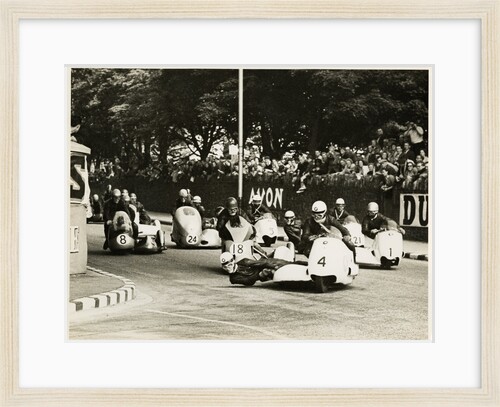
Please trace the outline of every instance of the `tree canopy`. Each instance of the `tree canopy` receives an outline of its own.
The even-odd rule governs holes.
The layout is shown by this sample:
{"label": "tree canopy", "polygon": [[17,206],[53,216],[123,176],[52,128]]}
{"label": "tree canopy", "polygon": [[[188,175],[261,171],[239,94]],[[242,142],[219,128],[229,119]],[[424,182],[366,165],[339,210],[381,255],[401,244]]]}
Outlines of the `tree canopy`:
{"label": "tree canopy", "polygon": [[[119,158],[122,166],[133,173],[150,165],[154,160],[164,167],[179,154],[205,159],[222,140],[237,140],[238,122],[238,71],[226,69],[125,69],[84,68],[71,70],[71,114],[81,118],[81,129],[77,134],[78,141],[92,148],[92,157],[98,160]],[[277,157],[290,150],[301,151],[320,149],[331,143],[342,145],[367,144],[374,135],[377,128],[385,128],[388,132],[397,131],[397,124],[412,121],[428,129],[428,72],[424,70],[256,70],[244,70],[244,136],[262,144],[264,154]]]}
{"label": "tree canopy", "polygon": [[278,156],[289,149],[308,151],[324,148],[328,143],[336,143],[344,145],[367,144],[377,130],[391,123],[415,122],[427,129],[428,111],[428,72],[423,70],[246,70],[244,78],[244,123],[247,136],[260,136],[264,151],[271,156]]}

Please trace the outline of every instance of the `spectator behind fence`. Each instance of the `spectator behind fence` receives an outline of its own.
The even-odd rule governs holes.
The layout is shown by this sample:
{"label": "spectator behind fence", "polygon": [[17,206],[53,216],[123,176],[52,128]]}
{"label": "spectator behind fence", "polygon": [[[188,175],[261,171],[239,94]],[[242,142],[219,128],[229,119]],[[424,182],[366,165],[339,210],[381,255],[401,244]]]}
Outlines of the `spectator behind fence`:
{"label": "spectator behind fence", "polygon": [[[323,182],[338,182],[343,179],[349,182],[379,182],[381,170],[386,168],[390,175],[395,175],[397,185],[407,189],[419,188],[425,191],[428,175],[424,165],[430,162],[425,144],[421,145],[422,132],[421,127],[408,124],[399,135],[392,138],[385,137],[383,131],[367,146],[339,146],[333,143],[328,146],[328,151],[316,150],[312,159],[307,153],[298,151],[285,153],[280,158],[261,155],[260,148],[256,145],[247,146],[242,167],[245,178],[267,181],[278,180],[283,183],[292,183],[299,193],[304,193],[311,183],[317,185]],[[215,179],[220,180],[238,176],[238,164],[233,162],[228,158],[218,158],[210,154],[205,160],[193,160],[186,157],[174,160],[170,159],[166,164],[162,164],[157,160],[144,170],[133,169],[135,175],[156,179],[165,174],[175,183],[189,184],[202,180],[207,181]],[[130,175],[130,168],[126,171],[119,157],[99,160],[92,159],[94,171],[88,175],[92,182],[99,182]],[[420,168],[421,176],[413,179],[414,174],[406,172],[406,163],[412,161],[415,169],[418,162],[423,164]],[[415,151],[414,146],[425,146]],[[110,189],[105,197],[109,200]]]}

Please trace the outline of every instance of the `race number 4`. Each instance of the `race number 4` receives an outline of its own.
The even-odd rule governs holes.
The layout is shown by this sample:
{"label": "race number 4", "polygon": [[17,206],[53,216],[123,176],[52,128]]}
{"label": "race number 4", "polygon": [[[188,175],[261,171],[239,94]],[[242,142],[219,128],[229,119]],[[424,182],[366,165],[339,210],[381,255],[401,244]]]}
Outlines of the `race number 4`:
{"label": "race number 4", "polygon": [[320,258],[317,263],[318,264],[322,265],[322,267],[325,267],[326,263],[326,259],[324,255],[323,257]]}

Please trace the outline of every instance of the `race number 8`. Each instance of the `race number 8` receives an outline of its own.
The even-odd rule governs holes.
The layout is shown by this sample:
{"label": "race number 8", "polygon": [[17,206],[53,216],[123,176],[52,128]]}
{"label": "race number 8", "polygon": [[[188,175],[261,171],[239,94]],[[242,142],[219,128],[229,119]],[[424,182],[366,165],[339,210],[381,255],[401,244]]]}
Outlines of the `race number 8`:
{"label": "race number 8", "polygon": [[126,244],[126,239],[125,234],[124,236],[123,234],[119,236],[119,244],[123,245]]}

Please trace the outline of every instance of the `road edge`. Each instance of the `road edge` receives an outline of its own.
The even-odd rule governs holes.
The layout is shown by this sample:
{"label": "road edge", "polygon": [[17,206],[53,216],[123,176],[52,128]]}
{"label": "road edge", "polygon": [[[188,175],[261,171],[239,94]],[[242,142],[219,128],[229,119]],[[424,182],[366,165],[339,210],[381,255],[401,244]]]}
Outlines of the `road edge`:
{"label": "road edge", "polygon": [[126,302],[132,300],[136,297],[136,288],[134,282],[124,277],[115,275],[89,266],[86,266],[88,270],[110,277],[116,278],[122,281],[124,285],[118,289],[89,296],[76,299],[69,302],[68,311],[70,313],[82,311],[95,308],[102,308]]}

